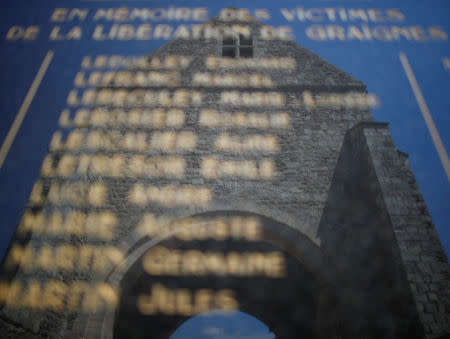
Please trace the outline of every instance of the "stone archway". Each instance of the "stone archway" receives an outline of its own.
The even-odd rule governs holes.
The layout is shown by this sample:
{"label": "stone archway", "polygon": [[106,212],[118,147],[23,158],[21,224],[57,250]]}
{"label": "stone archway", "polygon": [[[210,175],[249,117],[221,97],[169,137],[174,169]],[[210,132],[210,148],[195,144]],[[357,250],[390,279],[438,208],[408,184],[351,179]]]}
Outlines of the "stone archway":
{"label": "stone archway", "polygon": [[[266,217],[245,212],[233,211],[216,211],[178,220],[166,226],[174,231],[170,236],[150,243],[143,255],[136,257],[120,280],[121,300],[115,314],[107,315],[104,321],[102,338],[149,338],[168,338],[179,326],[193,315],[217,308],[237,309],[253,316],[265,323],[278,338],[291,338],[300,335],[310,338],[323,338],[324,320],[323,304],[335,299],[337,275],[317,246],[306,237],[291,227]],[[216,226],[218,221],[222,223],[222,228]]]}

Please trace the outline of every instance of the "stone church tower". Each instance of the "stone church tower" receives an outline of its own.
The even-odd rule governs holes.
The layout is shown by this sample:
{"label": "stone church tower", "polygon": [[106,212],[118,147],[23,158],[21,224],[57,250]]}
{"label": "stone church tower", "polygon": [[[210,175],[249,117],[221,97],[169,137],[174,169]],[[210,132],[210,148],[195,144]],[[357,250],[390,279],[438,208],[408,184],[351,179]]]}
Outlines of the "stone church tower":
{"label": "stone church tower", "polygon": [[450,336],[449,264],[406,158],[406,154],[396,149],[386,123],[373,121],[366,99],[366,85],[295,43],[281,38],[277,31],[231,9],[188,32],[177,30],[176,38],[134,65],[115,73],[103,71],[101,59],[85,59],[83,72],[76,77],[79,88],[71,93],[60,120],[61,130],[56,132],[20,224],[3,263],[3,276],[0,285],[0,330],[4,338],[167,338],[189,317],[213,309],[238,309],[262,320],[278,338],[442,338]]}

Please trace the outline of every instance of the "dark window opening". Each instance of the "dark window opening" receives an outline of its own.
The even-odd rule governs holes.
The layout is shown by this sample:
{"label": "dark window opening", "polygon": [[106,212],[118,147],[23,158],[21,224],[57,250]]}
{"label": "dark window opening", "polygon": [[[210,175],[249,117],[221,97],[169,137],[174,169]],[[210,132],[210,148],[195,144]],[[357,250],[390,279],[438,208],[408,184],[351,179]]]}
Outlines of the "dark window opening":
{"label": "dark window opening", "polygon": [[252,46],[252,40],[251,36],[247,37],[244,36],[240,34],[239,37],[239,41],[241,46]]}
{"label": "dark window opening", "polygon": [[224,45],[223,50],[223,54],[222,52],[223,57],[228,57],[235,58],[236,56],[236,54],[235,47],[225,47]]}
{"label": "dark window opening", "polygon": [[239,36],[233,37],[226,37],[223,39],[222,52],[223,57],[235,58],[239,57],[244,58],[253,58],[253,41],[251,36],[247,37],[241,34],[237,35]]}
{"label": "dark window opening", "polygon": [[240,50],[240,57],[245,58],[249,58],[253,57],[253,49],[250,47],[241,47]]}
{"label": "dark window opening", "polygon": [[229,45],[236,45],[236,40],[232,37],[226,37],[225,39],[224,37],[223,44],[224,46]]}

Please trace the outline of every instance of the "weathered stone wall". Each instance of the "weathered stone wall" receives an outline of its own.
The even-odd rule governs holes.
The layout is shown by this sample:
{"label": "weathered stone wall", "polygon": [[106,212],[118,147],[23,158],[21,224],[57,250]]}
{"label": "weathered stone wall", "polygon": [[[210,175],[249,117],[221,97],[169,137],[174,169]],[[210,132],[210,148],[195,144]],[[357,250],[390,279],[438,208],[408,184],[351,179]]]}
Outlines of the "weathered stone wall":
{"label": "weathered stone wall", "polygon": [[[337,266],[347,272],[350,281],[356,293],[360,293],[361,304],[360,319],[364,327],[385,331],[381,337],[423,337],[432,338],[448,333],[448,320],[446,316],[448,304],[449,278],[445,274],[449,267],[443,251],[427,213],[404,154],[396,149],[385,123],[362,123],[348,131],[338,162],[319,230],[323,250],[330,256]],[[426,266],[422,263],[424,259],[429,262]]]}
{"label": "weathered stone wall", "polygon": [[392,138],[386,127],[385,128],[372,131],[366,129],[364,133],[372,161],[391,222],[409,284],[413,295],[420,318],[425,330],[427,338],[435,338],[450,333],[450,268],[444,251],[408,162],[407,155],[394,149]]}

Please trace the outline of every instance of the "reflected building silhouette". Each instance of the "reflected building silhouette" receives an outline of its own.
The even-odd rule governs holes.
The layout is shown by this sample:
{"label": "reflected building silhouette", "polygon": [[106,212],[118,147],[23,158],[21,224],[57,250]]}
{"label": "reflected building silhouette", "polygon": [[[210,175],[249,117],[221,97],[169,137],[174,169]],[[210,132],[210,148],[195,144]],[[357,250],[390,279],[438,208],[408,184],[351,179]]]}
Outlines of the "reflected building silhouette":
{"label": "reflected building silhouette", "polygon": [[7,337],[58,338],[167,338],[189,318],[212,309],[239,309],[264,322],[277,338],[433,338],[450,333],[449,265],[409,165],[406,154],[396,149],[386,123],[372,121],[365,84],[290,40],[284,39],[282,32],[259,23],[235,9],[229,9],[194,30],[182,34],[126,70],[95,75],[95,60],[88,60],[78,82],[96,87],[69,94],[68,109],[61,117],[62,130],[56,133],[18,230],[4,262],[3,305],[0,327]]}

